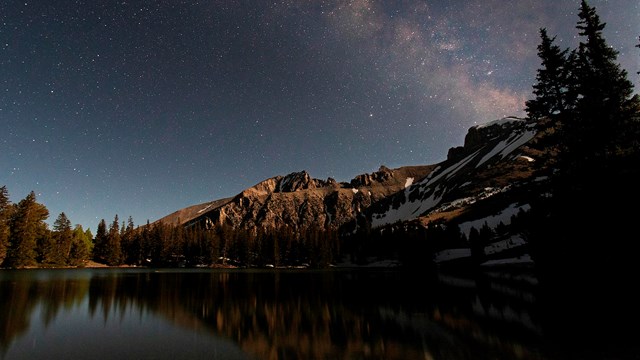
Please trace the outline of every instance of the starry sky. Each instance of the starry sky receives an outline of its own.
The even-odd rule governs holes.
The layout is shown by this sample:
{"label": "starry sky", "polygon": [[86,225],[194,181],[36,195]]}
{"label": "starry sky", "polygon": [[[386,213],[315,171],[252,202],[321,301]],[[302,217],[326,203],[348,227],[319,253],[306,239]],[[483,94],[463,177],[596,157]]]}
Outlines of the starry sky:
{"label": "starry sky", "polygon": [[[561,47],[576,47],[578,0],[375,1],[273,0],[171,0],[145,1],[123,0],[4,0],[0,2],[0,185],[7,185],[12,202],[17,202],[33,190],[50,211],[50,225],[63,210],[73,223],[95,231],[99,220],[132,217],[137,226],[152,221],[183,207],[234,195],[266,178],[306,169],[315,178],[349,181],[355,175],[374,171],[383,164],[389,167],[435,163],[444,160],[449,147],[462,145],[468,127],[510,115],[523,116],[524,101],[530,97],[538,62],[539,27],[545,27]],[[607,42],[620,52],[619,62],[638,89],[640,20],[640,3],[636,0],[590,0],[604,23]]]}

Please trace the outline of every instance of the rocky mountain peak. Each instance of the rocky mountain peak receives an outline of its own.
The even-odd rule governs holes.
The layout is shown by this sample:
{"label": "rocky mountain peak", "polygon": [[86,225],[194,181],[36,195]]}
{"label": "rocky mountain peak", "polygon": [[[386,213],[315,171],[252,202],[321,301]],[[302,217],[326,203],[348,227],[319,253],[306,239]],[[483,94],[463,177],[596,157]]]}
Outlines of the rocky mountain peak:
{"label": "rocky mountain peak", "polygon": [[278,182],[276,187],[275,192],[294,192],[300,190],[314,189],[322,186],[319,186],[321,182],[312,178],[309,173],[304,170],[299,172],[294,172],[280,178]]}
{"label": "rocky mountain peak", "polygon": [[351,180],[350,185],[351,187],[356,188],[364,186],[370,186],[374,183],[382,183],[392,178],[394,174],[392,170],[383,165],[381,165],[378,171],[370,174],[364,174],[356,176],[355,178]]}
{"label": "rocky mountain peak", "polygon": [[515,117],[506,117],[500,119],[494,120],[487,123],[474,126],[469,129],[465,137],[464,145],[450,148],[447,155],[447,160],[453,160],[460,159],[468,155],[474,151],[490,142],[494,139],[499,138],[512,133],[518,130],[524,130],[527,123],[526,119]]}
{"label": "rocky mountain peak", "polygon": [[518,128],[524,128],[527,122],[526,119],[515,117],[507,117],[499,119],[483,124],[474,126],[469,129],[467,135],[465,136],[464,147],[471,149],[484,145],[488,141],[497,137],[501,137],[513,131]]}

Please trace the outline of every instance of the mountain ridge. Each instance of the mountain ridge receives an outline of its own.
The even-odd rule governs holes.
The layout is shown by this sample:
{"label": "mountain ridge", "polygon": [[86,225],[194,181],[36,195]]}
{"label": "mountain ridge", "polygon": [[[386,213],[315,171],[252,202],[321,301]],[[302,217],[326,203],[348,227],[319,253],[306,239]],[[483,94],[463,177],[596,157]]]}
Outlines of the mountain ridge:
{"label": "mountain ridge", "polygon": [[422,179],[434,167],[428,166],[408,166],[392,169],[382,166],[374,173],[357,175],[349,182],[337,182],[331,178],[324,180],[314,179],[304,170],[283,176],[279,175],[263,180],[232,197],[212,201],[183,208],[156,221],[167,224],[190,226],[197,224],[203,224],[208,227],[225,225],[250,228],[258,227],[269,228],[276,228],[282,223],[297,229],[302,229],[315,226],[326,228],[337,229],[345,223],[352,220],[354,215],[373,201],[377,201],[404,187],[407,183],[407,179]]}
{"label": "mountain ridge", "polygon": [[[189,227],[200,226],[210,229],[226,226],[255,232],[264,229],[290,228],[294,231],[313,229],[320,231],[337,231],[343,234],[353,234],[360,230],[381,228],[398,223],[416,222],[424,227],[431,221],[438,219],[452,220],[461,215],[467,219],[472,218],[466,210],[497,194],[523,194],[513,189],[535,181],[535,174],[544,173],[550,163],[544,146],[533,144],[547,135],[541,123],[517,117],[505,117],[469,128],[462,146],[449,148],[446,160],[435,164],[405,166],[393,169],[382,166],[376,172],[357,175],[348,182],[338,182],[330,177],[326,180],[315,179],[305,170],[276,176],[263,180],[233,196],[183,208],[156,221],[160,223]],[[526,203],[526,199],[511,199],[510,202]]]}

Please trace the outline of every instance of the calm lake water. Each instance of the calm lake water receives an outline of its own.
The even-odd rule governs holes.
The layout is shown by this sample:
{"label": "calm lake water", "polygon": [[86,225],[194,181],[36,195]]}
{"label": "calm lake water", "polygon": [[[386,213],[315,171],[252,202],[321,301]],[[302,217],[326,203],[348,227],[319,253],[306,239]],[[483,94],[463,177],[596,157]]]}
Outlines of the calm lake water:
{"label": "calm lake water", "polygon": [[434,275],[378,270],[268,270],[81,269],[75,270],[0,270],[0,359],[363,359],[503,359],[638,358],[637,337],[601,336],[615,333],[617,321],[606,323],[601,307],[578,307],[575,315],[569,301],[544,295],[536,278],[527,273],[509,274],[490,272],[471,278],[459,275]]}

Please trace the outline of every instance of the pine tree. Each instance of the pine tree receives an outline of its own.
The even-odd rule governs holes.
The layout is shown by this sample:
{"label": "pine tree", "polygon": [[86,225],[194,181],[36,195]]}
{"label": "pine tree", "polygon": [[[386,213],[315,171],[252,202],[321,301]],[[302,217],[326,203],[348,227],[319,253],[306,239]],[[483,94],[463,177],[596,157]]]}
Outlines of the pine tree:
{"label": "pine tree", "polygon": [[130,264],[136,264],[139,260],[139,244],[136,240],[135,233],[135,228],[133,220],[131,216],[129,216],[126,226],[123,225],[121,234],[122,250],[123,255],[125,263]]}
{"label": "pine tree", "polygon": [[36,202],[36,197],[33,190],[27,197],[19,202],[11,222],[10,229],[10,244],[5,261],[5,266],[14,268],[18,268],[36,265],[36,260],[37,254],[36,250],[38,239],[43,237],[47,231],[47,227],[44,221],[48,218],[49,212],[45,206]]}
{"label": "pine tree", "polygon": [[43,263],[48,265],[59,266],[66,265],[70,254],[73,240],[73,234],[70,221],[63,211],[58,217],[54,223],[54,231],[46,242],[43,255]]}
{"label": "pine tree", "polygon": [[536,78],[537,82],[533,87],[533,93],[537,98],[526,102],[526,112],[530,118],[535,119],[560,115],[570,106],[568,98],[569,70],[567,55],[568,49],[561,50],[559,46],[554,45],[555,37],[549,38],[546,28],[541,28],[540,31],[541,42],[538,47],[538,56],[541,58],[542,68],[537,70]]}
{"label": "pine tree", "polygon": [[106,263],[107,253],[108,240],[107,233],[107,228],[105,220],[102,218],[98,225],[93,247],[93,259],[98,262],[102,263]]}
{"label": "pine tree", "polygon": [[116,213],[114,220],[110,226],[107,235],[107,241],[105,261],[109,266],[114,266],[122,264],[122,254],[121,245],[120,226],[118,216]]}
{"label": "pine tree", "polygon": [[629,131],[638,108],[638,99],[633,96],[633,85],[627,78],[627,72],[618,65],[617,60],[618,52],[608,45],[602,33],[607,24],[601,22],[595,8],[588,5],[586,1],[582,0],[577,27],[579,35],[583,37],[576,52],[575,78],[576,82],[574,91],[577,102],[574,114],[568,122],[565,137],[571,162],[579,164],[595,160],[600,161],[635,140],[633,133]]}
{"label": "pine tree", "polygon": [[91,253],[92,241],[91,243],[92,237],[90,231],[85,232],[81,225],[76,225],[73,231],[73,238],[71,250],[68,260],[68,264],[74,266],[79,266],[83,265],[85,261],[89,259]]}
{"label": "pine tree", "polygon": [[6,186],[2,186],[0,189],[0,264],[1,266],[7,254],[7,250],[9,247],[9,237],[10,233],[9,222],[11,218],[13,208],[9,199],[8,191]]}
{"label": "pine tree", "polygon": [[150,258],[152,255],[153,249],[151,239],[151,234],[152,228],[150,224],[149,220],[147,220],[146,224],[139,233],[140,251],[140,262],[144,261],[145,263],[151,260]]}
{"label": "pine tree", "polygon": [[93,251],[93,240],[94,238],[92,233],[90,229],[88,229],[84,231],[84,238],[86,243],[87,241],[87,245],[89,250],[89,258],[90,258]]}
{"label": "pine tree", "polygon": [[[547,281],[565,281],[574,278],[572,271],[578,272],[586,279],[591,279],[597,274],[599,278],[608,279],[602,274],[611,274],[617,277],[638,272],[633,227],[635,213],[627,211],[618,211],[625,200],[631,203],[640,198],[640,176],[638,142],[638,98],[633,95],[633,85],[627,78],[627,73],[617,63],[617,52],[606,43],[602,33],[606,24],[602,23],[596,11],[583,0],[581,4],[577,26],[582,41],[569,57],[572,70],[570,92],[576,101],[562,125],[558,171],[553,179],[550,198],[538,198],[532,205],[528,235],[536,265]],[[603,243],[610,239],[616,239],[616,245]],[[596,213],[598,221],[592,221]]]}

